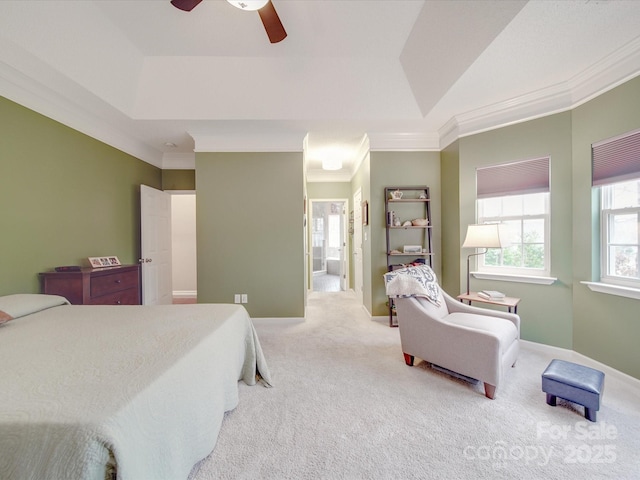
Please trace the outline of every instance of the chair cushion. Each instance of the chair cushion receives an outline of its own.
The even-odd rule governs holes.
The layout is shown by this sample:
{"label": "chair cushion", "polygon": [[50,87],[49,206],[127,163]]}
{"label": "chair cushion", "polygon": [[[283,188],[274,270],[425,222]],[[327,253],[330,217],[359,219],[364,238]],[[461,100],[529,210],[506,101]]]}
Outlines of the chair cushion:
{"label": "chair cushion", "polygon": [[516,327],[511,321],[496,317],[468,313],[456,312],[445,316],[443,319],[446,322],[456,325],[470,328],[493,334],[499,338],[501,345],[509,345],[518,338],[518,332]]}

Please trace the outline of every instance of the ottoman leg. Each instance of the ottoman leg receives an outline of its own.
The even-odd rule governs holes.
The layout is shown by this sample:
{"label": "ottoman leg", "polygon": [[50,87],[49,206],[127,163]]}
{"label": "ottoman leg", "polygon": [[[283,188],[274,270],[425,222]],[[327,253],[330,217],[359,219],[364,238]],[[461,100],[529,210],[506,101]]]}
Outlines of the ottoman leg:
{"label": "ottoman leg", "polygon": [[585,418],[589,420],[589,421],[596,422],[596,418],[597,412],[595,409],[591,408],[585,407]]}
{"label": "ottoman leg", "polygon": [[556,396],[548,393],[546,393],[546,403],[551,406],[556,406]]}

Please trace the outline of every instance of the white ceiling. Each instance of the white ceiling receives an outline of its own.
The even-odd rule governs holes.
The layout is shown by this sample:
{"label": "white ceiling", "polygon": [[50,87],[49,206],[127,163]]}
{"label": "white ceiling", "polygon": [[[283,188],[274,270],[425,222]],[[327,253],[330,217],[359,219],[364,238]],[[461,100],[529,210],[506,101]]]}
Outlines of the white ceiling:
{"label": "white ceiling", "polygon": [[[460,136],[571,108],[640,73],[640,1],[598,0],[425,0],[272,0],[289,35],[280,43],[270,45],[257,13],[238,10],[222,0],[205,0],[188,14],[173,7],[168,0],[6,0],[0,1],[0,94],[162,168],[193,168],[194,151],[301,151],[305,148],[310,181],[348,180],[366,150],[439,150]],[[319,158],[323,150],[343,149],[345,168],[335,173],[322,173]]]}

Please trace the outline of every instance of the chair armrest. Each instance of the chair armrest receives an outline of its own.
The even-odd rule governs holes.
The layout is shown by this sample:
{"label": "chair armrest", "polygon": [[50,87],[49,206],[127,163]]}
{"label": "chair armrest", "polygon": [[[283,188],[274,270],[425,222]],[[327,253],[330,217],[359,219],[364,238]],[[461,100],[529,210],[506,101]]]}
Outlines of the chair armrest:
{"label": "chair armrest", "polygon": [[520,329],[520,318],[518,314],[472,306],[459,301],[450,296],[444,290],[440,290],[450,313],[459,312],[495,317],[511,321],[516,326],[519,335]]}

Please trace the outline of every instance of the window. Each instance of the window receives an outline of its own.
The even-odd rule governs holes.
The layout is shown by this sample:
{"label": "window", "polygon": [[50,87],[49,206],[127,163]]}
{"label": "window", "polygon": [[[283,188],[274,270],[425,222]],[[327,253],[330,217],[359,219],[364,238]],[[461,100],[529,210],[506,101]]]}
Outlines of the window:
{"label": "window", "polygon": [[340,258],[341,238],[341,221],[340,223],[341,215],[328,215],[328,248],[329,250],[328,257]]}
{"label": "window", "polygon": [[602,253],[601,257],[602,265],[602,270],[601,280],[606,283],[614,283],[624,285],[640,287],[640,258],[638,254],[640,247],[640,180],[635,180],[601,187],[601,213]]}
{"label": "window", "polygon": [[640,259],[638,253],[640,249],[640,131],[636,131],[592,145],[593,177],[592,186],[600,188],[600,239],[601,282],[631,287],[640,288]]}
{"label": "window", "polygon": [[477,201],[478,223],[501,223],[507,226],[509,246],[503,249],[489,249],[485,255],[479,256],[478,271],[531,276],[550,276],[550,256],[549,249],[550,227],[549,157],[536,159],[482,168],[477,170]]}
{"label": "window", "polygon": [[503,249],[488,249],[486,255],[480,257],[479,270],[494,270],[498,268],[504,273],[545,276],[549,274],[548,260],[549,204],[549,192],[532,194],[498,197],[478,200],[478,223],[502,223],[507,226],[509,246]]}

